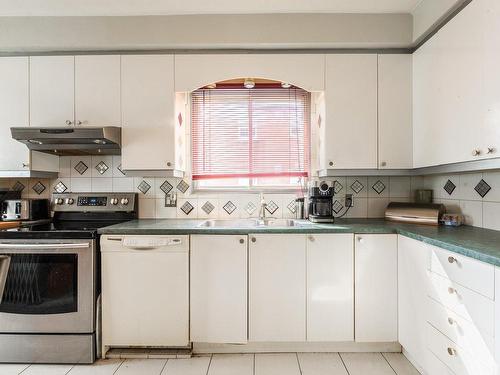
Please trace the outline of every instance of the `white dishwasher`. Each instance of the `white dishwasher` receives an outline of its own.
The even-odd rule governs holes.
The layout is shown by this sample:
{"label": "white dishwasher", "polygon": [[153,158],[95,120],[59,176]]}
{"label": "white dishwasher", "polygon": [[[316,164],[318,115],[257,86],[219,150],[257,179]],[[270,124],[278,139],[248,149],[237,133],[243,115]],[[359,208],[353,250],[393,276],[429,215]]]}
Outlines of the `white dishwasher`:
{"label": "white dishwasher", "polygon": [[102,267],[102,341],[103,349],[114,347],[187,347],[189,343],[189,236],[163,236],[103,235],[101,239]]}

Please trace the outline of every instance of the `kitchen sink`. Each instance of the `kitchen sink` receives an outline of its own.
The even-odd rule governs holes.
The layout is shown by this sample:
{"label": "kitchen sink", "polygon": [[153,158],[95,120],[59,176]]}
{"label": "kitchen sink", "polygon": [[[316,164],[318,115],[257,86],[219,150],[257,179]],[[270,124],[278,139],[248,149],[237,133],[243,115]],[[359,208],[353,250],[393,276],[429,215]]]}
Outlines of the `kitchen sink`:
{"label": "kitchen sink", "polygon": [[267,218],[265,219],[247,219],[225,220],[208,220],[201,223],[198,227],[211,228],[249,228],[256,227],[254,228],[271,227],[305,227],[310,226],[314,224],[306,220],[284,219]]}

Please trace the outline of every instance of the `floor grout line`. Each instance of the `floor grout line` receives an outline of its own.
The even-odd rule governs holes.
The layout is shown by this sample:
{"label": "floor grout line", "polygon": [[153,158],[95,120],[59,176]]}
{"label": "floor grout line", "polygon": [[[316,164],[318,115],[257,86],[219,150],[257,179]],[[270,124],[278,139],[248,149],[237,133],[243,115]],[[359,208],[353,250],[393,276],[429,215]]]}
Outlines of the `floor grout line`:
{"label": "floor grout line", "polygon": [[299,358],[297,351],[295,354],[296,354],[297,363],[298,365],[299,371],[301,375],[303,374]]}
{"label": "floor grout line", "polygon": [[338,352],[338,354],[345,369],[348,375],[350,375],[350,373],[346,365],[342,356],[340,352]]}
{"label": "floor grout line", "polygon": [[210,357],[209,363],[207,368],[206,375],[208,375],[210,370],[211,364],[213,358],[213,354],[211,354]]}
{"label": "floor grout line", "polygon": [[68,375],[72,370],[75,366],[75,364],[73,364],[70,368],[65,374],[66,375]]}
{"label": "floor grout line", "polygon": [[385,353],[380,353],[385,360],[388,364],[389,366],[393,371],[396,375],[398,375],[396,371],[392,366],[389,361],[384,354]]}
{"label": "floor grout line", "polygon": [[253,357],[253,375],[255,375],[256,367],[255,368],[256,360],[256,355],[254,352]]}
{"label": "floor grout line", "polygon": [[29,367],[31,367],[32,364],[30,364],[20,372],[17,374],[19,375],[26,371]]}
{"label": "floor grout line", "polygon": [[120,359],[120,363],[119,365],[113,373],[113,375],[116,374],[121,367],[125,361],[124,359]]}
{"label": "floor grout line", "polygon": [[170,359],[167,359],[164,364],[159,374],[160,375],[162,375],[163,372],[169,360]]}

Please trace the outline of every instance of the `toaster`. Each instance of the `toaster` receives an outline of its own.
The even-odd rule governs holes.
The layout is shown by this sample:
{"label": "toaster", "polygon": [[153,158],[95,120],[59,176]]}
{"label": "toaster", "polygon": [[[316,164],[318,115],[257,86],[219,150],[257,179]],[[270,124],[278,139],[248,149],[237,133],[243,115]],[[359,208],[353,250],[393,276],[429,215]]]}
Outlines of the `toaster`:
{"label": "toaster", "polygon": [[3,221],[16,221],[20,220],[25,221],[31,221],[47,219],[51,216],[49,212],[50,206],[48,199],[15,199],[13,200],[6,200],[2,202],[1,217]]}

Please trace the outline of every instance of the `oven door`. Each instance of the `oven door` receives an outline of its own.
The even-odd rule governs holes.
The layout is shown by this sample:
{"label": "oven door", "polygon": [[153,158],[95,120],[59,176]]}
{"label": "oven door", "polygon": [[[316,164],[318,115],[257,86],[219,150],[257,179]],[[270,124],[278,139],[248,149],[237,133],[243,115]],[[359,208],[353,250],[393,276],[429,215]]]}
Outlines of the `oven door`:
{"label": "oven door", "polygon": [[0,255],[10,257],[0,308],[0,333],[90,333],[95,331],[94,307],[95,295],[95,240],[0,240]]}

